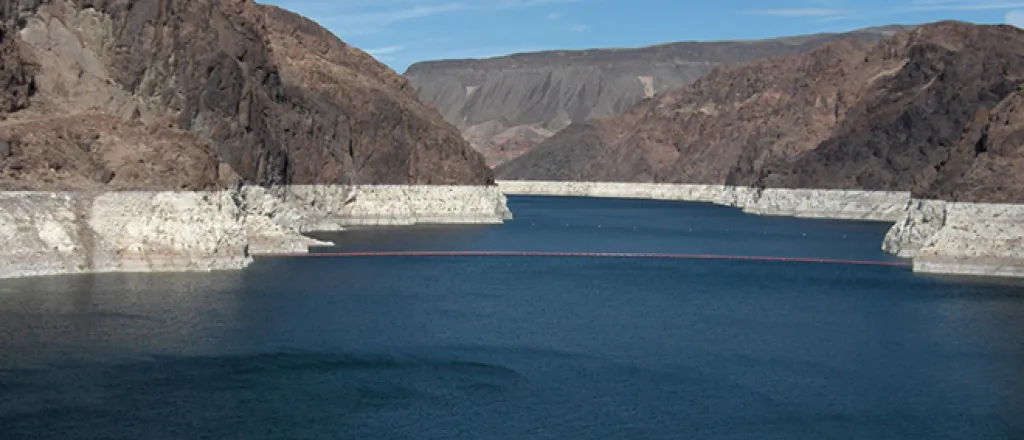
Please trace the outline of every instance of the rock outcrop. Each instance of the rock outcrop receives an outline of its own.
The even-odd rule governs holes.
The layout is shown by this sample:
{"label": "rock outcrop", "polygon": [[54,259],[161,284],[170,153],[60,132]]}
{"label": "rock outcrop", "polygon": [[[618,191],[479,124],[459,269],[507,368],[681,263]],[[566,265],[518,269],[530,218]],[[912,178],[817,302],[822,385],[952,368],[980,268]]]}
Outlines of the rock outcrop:
{"label": "rock outcrop", "polygon": [[883,249],[890,253],[913,259],[914,272],[945,274],[1024,277],[1024,205],[1019,204],[950,202],[931,200],[914,202],[888,233],[883,244]]}
{"label": "rock outcrop", "polygon": [[496,165],[522,154],[571,123],[618,115],[638,102],[655,94],[689,84],[706,75],[720,64],[747,62],[762,58],[800,54],[841,38],[850,38],[858,41],[875,42],[910,27],[903,25],[859,30],[843,34],[820,34],[751,41],[682,42],[639,48],[536,52],[479,60],[452,60],[423,62],[412,65],[405,73],[421,98],[437,107],[448,121],[461,129],[464,136],[486,156],[489,164]]}
{"label": "rock outcrop", "polygon": [[281,9],[244,0],[0,0],[0,190],[0,235],[7,243],[0,253],[0,277],[83,272],[209,270],[243,267],[256,253],[302,252],[319,243],[300,234],[316,228],[337,229],[348,223],[499,222],[511,216],[484,160],[439,113],[420,101],[405,79],[358,49],[347,45],[312,21]]}
{"label": "rock outcrop", "polygon": [[901,215],[896,219],[883,240],[882,249],[886,252],[904,258],[914,258],[923,245],[940,229],[945,225],[948,202],[937,200],[914,200],[906,208]]}

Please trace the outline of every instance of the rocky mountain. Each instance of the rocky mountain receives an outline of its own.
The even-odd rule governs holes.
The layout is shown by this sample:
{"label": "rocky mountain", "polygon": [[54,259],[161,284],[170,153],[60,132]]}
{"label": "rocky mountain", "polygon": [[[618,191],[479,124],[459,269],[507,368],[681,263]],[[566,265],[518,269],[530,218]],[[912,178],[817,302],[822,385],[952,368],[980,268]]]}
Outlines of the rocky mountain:
{"label": "rocky mountain", "polygon": [[747,62],[767,57],[805,53],[824,44],[844,38],[865,42],[876,42],[911,27],[888,26],[858,30],[843,34],[820,34],[751,41],[681,42],[640,48],[537,52],[479,60],[454,60],[423,62],[413,65],[404,73],[421,98],[437,107],[448,121],[458,127],[475,148],[482,151],[492,166],[517,156],[572,123],[619,114],[643,99],[663,91],[687,85],[706,75],[720,64]]}
{"label": "rocky mountain", "polygon": [[526,154],[496,169],[499,178],[537,180],[641,181],[882,190],[911,190],[915,196],[986,202],[1024,201],[1024,122],[1021,91],[1024,80],[1024,31],[1014,27],[939,21],[877,43],[846,38],[801,55],[774,58],[721,68],[691,85],[644,100],[620,116],[574,124]]}
{"label": "rocky mountain", "polygon": [[261,184],[356,183],[363,184],[485,184],[494,180],[483,159],[440,114],[420,101],[407,80],[309,20],[287,11],[245,0],[0,0],[0,186],[5,188],[152,189],[203,189],[227,185],[238,180]]}

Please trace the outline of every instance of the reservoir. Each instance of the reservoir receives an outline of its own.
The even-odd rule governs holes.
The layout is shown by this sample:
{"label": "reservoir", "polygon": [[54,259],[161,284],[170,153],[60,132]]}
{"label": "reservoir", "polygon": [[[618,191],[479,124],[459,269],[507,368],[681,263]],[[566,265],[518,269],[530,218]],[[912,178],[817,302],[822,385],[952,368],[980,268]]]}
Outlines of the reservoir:
{"label": "reservoir", "polygon": [[[729,207],[682,202],[513,196],[508,203],[517,218],[502,225],[369,228],[316,236],[334,241],[337,247],[317,249],[324,257],[262,258],[243,271],[179,274],[109,274],[0,280],[0,439],[179,439],[184,438],[319,439],[1024,439],[1024,282],[920,275],[879,249],[889,224],[751,216]],[[675,254],[841,260],[885,265],[802,261],[511,255],[516,252]],[[504,252],[508,255],[400,255],[417,252]],[[368,256],[335,256],[358,251]]]}

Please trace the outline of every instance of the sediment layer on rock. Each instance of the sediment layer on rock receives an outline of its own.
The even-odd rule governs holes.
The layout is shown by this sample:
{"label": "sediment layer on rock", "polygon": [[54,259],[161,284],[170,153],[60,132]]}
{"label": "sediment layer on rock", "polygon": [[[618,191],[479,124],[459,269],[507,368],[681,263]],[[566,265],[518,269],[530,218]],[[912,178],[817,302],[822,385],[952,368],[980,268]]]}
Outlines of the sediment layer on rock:
{"label": "sediment layer on rock", "polygon": [[286,187],[275,194],[281,198],[296,212],[290,225],[301,232],[339,230],[350,225],[407,225],[421,223],[501,223],[513,216],[506,205],[506,198],[497,186],[435,185],[372,185],[350,186],[328,185],[295,185]]}
{"label": "sediment layer on rock", "polygon": [[902,215],[911,199],[911,192],[813,189],[791,189],[769,188],[758,192],[743,208],[744,212],[760,215],[787,216],[809,218],[884,221],[890,222],[895,221]]}
{"label": "sediment layer on rock", "polygon": [[79,247],[83,218],[77,214],[76,200],[68,194],[36,192],[2,192],[0,196],[0,203],[4,207],[0,212],[0,239],[4,244],[0,249],[0,278],[20,276],[48,275],[62,273],[73,273],[86,268],[85,254]]}
{"label": "sediment layer on rock", "polygon": [[738,186],[721,185],[645,183],[536,181],[498,181],[499,188],[507,194],[532,195],[550,195],[670,200],[713,203],[741,208],[746,212],[761,215],[773,215],[812,218],[886,221],[894,221],[900,217],[910,201],[910,192],[824,190],[810,189],[762,189]]}
{"label": "sediment layer on rock", "polygon": [[216,191],[162,191],[82,192],[20,191],[0,192],[0,238],[6,245],[0,249],[0,278],[27,276],[103,272],[205,271],[243,268],[251,262],[253,255],[281,253],[306,252],[310,246],[331,244],[302,236],[303,232],[340,229],[349,224],[479,223],[500,223],[511,216],[501,192],[494,186],[454,186],[416,185],[352,186],[310,185],[265,188],[252,186]]}
{"label": "sediment layer on rock", "polygon": [[722,185],[681,184],[602,182],[541,181],[496,181],[502,193],[518,195],[536,195],[625,198],[706,202],[720,202],[734,206],[757,191],[751,188],[729,187]]}
{"label": "sediment layer on rock", "polygon": [[949,274],[1024,277],[1024,205],[1010,204],[947,202],[936,200],[915,200],[887,234],[883,247],[887,252],[914,259],[914,272]]}
{"label": "sediment layer on rock", "polygon": [[945,221],[947,202],[936,200],[913,200],[896,220],[883,239],[882,250],[893,255],[905,258],[913,258],[928,239],[936,233],[943,225]]}

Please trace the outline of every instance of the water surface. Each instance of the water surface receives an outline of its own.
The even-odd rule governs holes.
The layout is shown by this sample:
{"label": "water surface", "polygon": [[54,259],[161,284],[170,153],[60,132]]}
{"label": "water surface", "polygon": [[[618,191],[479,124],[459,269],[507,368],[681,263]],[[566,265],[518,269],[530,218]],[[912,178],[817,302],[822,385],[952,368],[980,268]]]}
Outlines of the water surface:
{"label": "water surface", "polygon": [[[1024,439],[1024,287],[1020,282],[915,275],[904,267],[746,261],[519,257],[320,257],[260,260],[244,271],[203,274],[120,274],[40,278],[0,281],[0,438],[138,438],[581,439],[800,439],[843,438],[904,439]],[[446,250],[698,253],[895,261],[877,249],[888,224],[747,216],[731,208],[697,204],[624,200],[510,197],[517,219],[501,226],[386,228],[331,234],[340,247],[319,251]]]}

